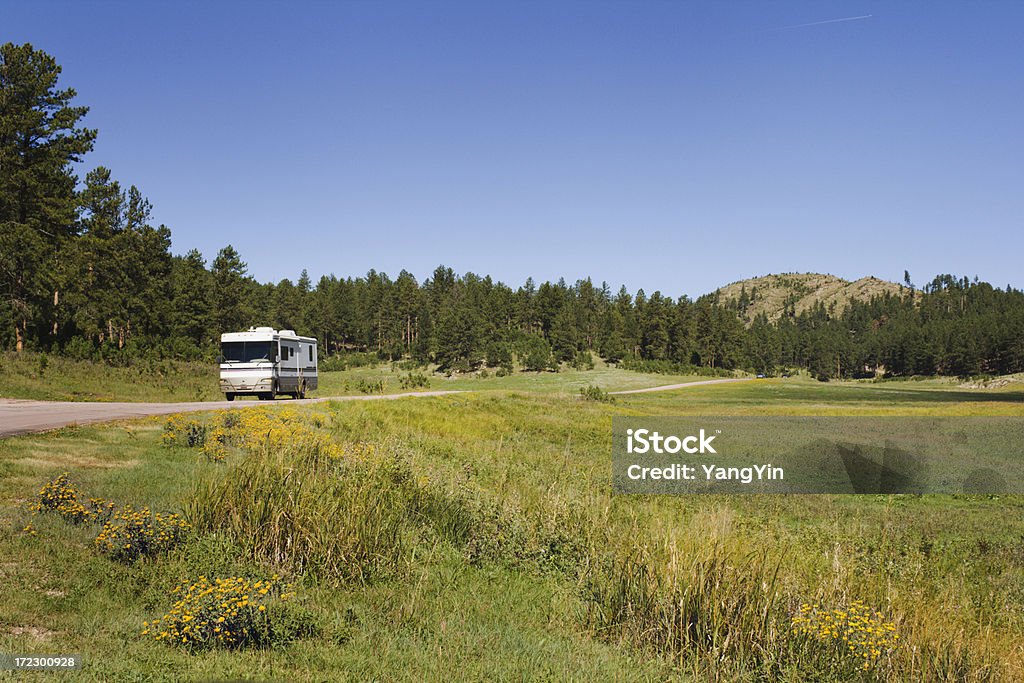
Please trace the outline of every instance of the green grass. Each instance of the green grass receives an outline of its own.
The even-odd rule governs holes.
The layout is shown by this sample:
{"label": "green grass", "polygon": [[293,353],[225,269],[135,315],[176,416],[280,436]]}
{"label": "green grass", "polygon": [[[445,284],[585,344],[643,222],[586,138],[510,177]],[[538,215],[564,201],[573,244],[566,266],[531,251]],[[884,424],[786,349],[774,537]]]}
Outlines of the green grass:
{"label": "green grass", "polygon": [[[968,391],[943,383],[824,384],[795,379],[711,385],[658,394],[619,396],[614,404],[582,400],[545,376],[536,392],[505,386],[500,391],[390,402],[320,404],[283,414],[338,445],[370,443],[404,489],[388,503],[401,512],[386,527],[402,539],[385,572],[365,581],[313,567],[331,545],[308,545],[306,562],[272,561],[257,551],[266,533],[218,515],[253,488],[239,483],[244,473],[280,483],[263,489],[268,511],[287,511],[285,499],[307,487],[348,486],[350,479],[331,479],[335,465],[301,445],[272,454],[232,449],[224,463],[211,462],[194,449],[160,447],[161,420],[146,420],[19,437],[0,444],[0,652],[82,652],[91,664],[73,680],[199,680],[216,677],[368,680],[755,680],[846,680],[849,676],[826,654],[784,632],[796,601],[819,600],[832,606],[859,598],[894,622],[906,644],[879,678],[891,680],[1014,680],[1024,673],[1020,644],[1024,632],[1024,498],[955,496],[612,496],[610,492],[610,423],[612,414],[962,414],[1024,415],[1024,396],[1015,391]],[[190,576],[265,573],[280,571],[298,583],[299,602],[319,623],[320,633],[272,650],[188,652],[140,637],[141,623],[168,610],[173,586]],[[125,567],[92,551],[93,529],[23,512],[24,504],[45,481],[66,470],[87,494],[168,511],[189,510],[200,531],[186,546],[168,555]],[[292,539],[318,538],[317,514],[332,514],[330,523],[355,524],[373,496],[353,494],[340,509],[339,497],[310,496],[293,515]],[[258,500],[235,508],[242,522]],[[486,384],[492,379],[437,380]],[[577,381],[568,372],[549,377]],[[31,521],[36,535],[20,532]]]}
{"label": "green grass", "polygon": [[[578,395],[580,389],[590,385],[596,385],[607,391],[616,391],[643,388],[710,379],[702,376],[648,374],[624,370],[599,362],[593,370],[575,370],[564,365],[560,372],[516,372],[504,377],[497,377],[494,372],[448,375],[420,370],[429,377],[430,390],[492,391],[517,391],[549,394]],[[388,364],[372,368],[358,368],[340,372],[322,373],[318,396],[358,394],[360,383],[369,384],[384,383],[384,393],[401,393],[400,380],[407,372],[392,369]]]}
{"label": "green grass", "polygon": [[[0,368],[5,380],[0,387],[0,398],[72,401],[144,401],[161,402],[222,400],[224,395],[219,392],[217,365],[209,363],[170,361],[140,361],[126,368],[33,353],[9,354],[0,357]],[[624,390],[700,380],[707,377],[644,374],[620,369],[599,362],[594,370],[579,371],[566,367],[560,372],[517,372],[505,377],[497,377],[493,372],[448,376],[425,369],[414,370],[412,374],[426,374],[430,386],[413,389],[403,388],[401,379],[410,373],[396,369],[389,364],[320,373],[318,390],[310,393],[310,397],[401,393],[420,390],[505,390],[574,395],[588,385],[596,385],[605,390]]]}
{"label": "green grass", "polygon": [[70,401],[197,401],[221,399],[216,365],[194,362],[140,360],[130,367],[118,367],[90,361],[78,361],[67,358],[26,352],[22,354],[8,353],[0,355],[0,371],[4,379],[0,389],[0,398]]}

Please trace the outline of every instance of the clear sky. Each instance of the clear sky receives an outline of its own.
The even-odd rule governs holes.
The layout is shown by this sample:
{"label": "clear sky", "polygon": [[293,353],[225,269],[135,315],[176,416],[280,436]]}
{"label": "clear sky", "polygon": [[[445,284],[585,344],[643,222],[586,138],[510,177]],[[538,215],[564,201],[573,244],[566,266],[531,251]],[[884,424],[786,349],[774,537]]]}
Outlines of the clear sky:
{"label": "clear sky", "polygon": [[901,280],[905,268],[920,285],[941,271],[1024,287],[1024,2],[461,2],[199,3],[177,2],[0,2],[0,41],[29,42],[55,56],[100,138],[84,166],[107,165],[124,184],[136,184],[155,205],[155,218],[172,229],[176,254],[197,247],[209,258],[231,242],[261,282],[309,274],[363,275],[371,267],[395,276],[404,267],[422,280],[440,263],[519,285],[526,279],[584,278],[669,294],[697,295],[737,279],[774,272],[810,271]]}

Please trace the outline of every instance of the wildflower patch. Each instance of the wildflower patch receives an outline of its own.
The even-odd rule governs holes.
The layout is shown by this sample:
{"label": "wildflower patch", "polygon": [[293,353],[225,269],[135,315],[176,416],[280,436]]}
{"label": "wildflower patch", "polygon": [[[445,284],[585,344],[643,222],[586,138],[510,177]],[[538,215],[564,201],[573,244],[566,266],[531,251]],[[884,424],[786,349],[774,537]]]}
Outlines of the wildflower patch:
{"label": "wildflower patch", "polygon": [[164,425],[164,431],[161,437],[161,443],[166,446],[177,446],[193,448],[200,448],[206,443],[207,426],[198,420],[186,417],[180,414],[170,415]]}
{"label": "wildflower patch", "polygon": [[141,557],[163,553],[182,543],[191,527],[176,513],[162,514],[153,512],[147,507],[136,511],[130,506],[125,506],[114,514],[111,520],[105,523],[94,543],[97,550],[113,559],[125,562],[131,562]]}
{"label": "wildflower patch", "polygon": [[218,578],[211,580],[202,575],[196,581],[180,583],[173,591],[176,599],[169,613],[151,622],[144,622],[142,634],[155,640],[192,649],[215,647],[235,648],[279,644],[316,631],[314,622],[300,610],[290,609],[288,603],[295,595],[276,573],[268,580],[252,580],[241,577]]}
{"label": "wildflower patch", "polygon": [[41,512],[51,512],[57,514],[70,523],[77,524],[88,522],[101,522],[111,516],[116,505],[112,502],[99,498],[91,498],[83,504],[78,488],[70,481],[70,474],[65,472],[43,486],[39,491],[37,500],[29,505],[29,509],[33,514]]}
{"label": "wildflower patch", "polygon": [[344,444],[336,442],[323,430],[319,415],[304,415],[293,409],[258,410],[260,409],[222,411],[206,423],[181,415],[172,415],[165,422],[161,440],[164,446],[196,448],[213,462],[224,461],[232,447],[248,451],[260,449],[275,450],[288,449],[333,459],[364,459],[373,454],[373,445],[360,443]]}
{"label": "wildflower patch", "polygon": [[895,649],[899,638],[895,624],[886,620],[881,614],[870,609],[862,601],[853,601],[847,607],[828,610],[817,604],[803,604],[792,619],[792,629],[795,634],[806,637],[813,643],[826,646],[836,658],[838,663],[851,664],[861,669],[870,669]]}
{"label": "wildflower patch", "polygon": [[[33,514],[54,512],[72,524],[102,524],[102,528],[94,541],[94,546],[99,552],[117,560],[131,562],[143,556],[153,555],[168,551],[183,541],[191,527],[181,516],[175,513],[153,513],[147,506],[138,511],[128,505],[118,508],[116,503],[99,498],[90,498],[83,504],[80,491],[70,480],[70,474],[65,472],[44,485],[40,490],[37,499],[27,507]],[[30,535],[36,535],[36,530],[29,524],[24,531]]]}

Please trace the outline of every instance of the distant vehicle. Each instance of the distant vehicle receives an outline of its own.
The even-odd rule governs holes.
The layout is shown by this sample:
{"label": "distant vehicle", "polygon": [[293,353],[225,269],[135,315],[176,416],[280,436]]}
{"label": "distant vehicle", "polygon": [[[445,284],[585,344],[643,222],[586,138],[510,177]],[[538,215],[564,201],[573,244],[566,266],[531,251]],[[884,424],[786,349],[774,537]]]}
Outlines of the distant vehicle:
{"label": "distant vehicle", "polygon": [[270,327],[250,327],[248,331],[221,334],[220,387],[228,401],[233,401],[238,395],[255,395],[261,400],[273,400],[278,394],[290,395],[294,398],[305,398],[307,391],[314,390],[318,387],[317,342],[315,338],[298,336],[293,330],[275,330]]}
{"label": "distant vehicle", "polygon": [[766,375],[762,374],[757,374],[756,377],[758,379],[764,379]]}

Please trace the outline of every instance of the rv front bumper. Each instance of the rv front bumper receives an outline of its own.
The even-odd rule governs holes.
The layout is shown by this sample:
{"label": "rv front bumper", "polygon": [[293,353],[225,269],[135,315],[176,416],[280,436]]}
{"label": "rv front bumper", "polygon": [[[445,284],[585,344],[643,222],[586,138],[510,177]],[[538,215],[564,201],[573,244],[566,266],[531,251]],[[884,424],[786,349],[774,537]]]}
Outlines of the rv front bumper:
{"label": "rv front bumper", "polygon": [[226,393],[256,393],[271,392],[273,389],[273,379],[269,377],[265,378],[248,378],[241,377],[237,378],[221,378],[220,383],[221,392]]}

